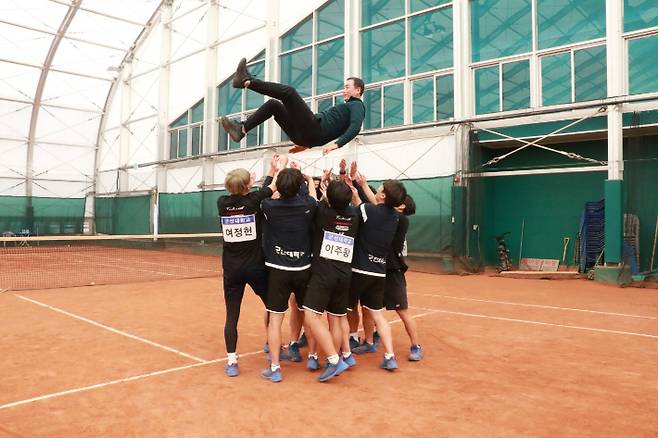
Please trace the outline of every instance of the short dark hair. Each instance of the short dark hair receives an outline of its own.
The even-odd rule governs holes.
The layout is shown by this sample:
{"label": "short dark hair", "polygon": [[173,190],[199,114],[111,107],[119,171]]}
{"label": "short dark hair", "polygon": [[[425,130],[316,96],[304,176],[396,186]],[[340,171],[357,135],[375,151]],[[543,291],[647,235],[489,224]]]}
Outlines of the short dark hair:
{"label": "short dark hair", "polygon": [[393,208],[398,206],[402,204],[407,194],[404,185],[400,181],[396,180],[386,180],[383,184],[385,198],[384,202],[388,207]]}
{"label": "short dark hair", "polygon": [[329,183],[327,190],[327,197],[332,208],[338,211],[344,211],[350,203],[352,196],[352,192],[349,186],[345,182],[337,180],[334,180]]}
{"label": "short dark hair", "polygon": [[352,80],[354,84],[354,86],[361,89],[361,94],[360,92],[361,97],[364,93],[365,91],[365,85],[364,81],[360,78],[356,77],[348,77],[347,80]]}
{"label": "short dark hair", "polygon": [[301,186],[304,182],[304,179],[299,169],[287,168],[280,171],[277,178],[276,183],[277,190],[280,194],[282,198],[291,198],[297,195]]}
{"label": "short dark hair", "polygon": [[410,216],[415,214],[416,210],[416,204],[412,196],[407,194],[403,202],[405,206],[403,213],[406,216]]}

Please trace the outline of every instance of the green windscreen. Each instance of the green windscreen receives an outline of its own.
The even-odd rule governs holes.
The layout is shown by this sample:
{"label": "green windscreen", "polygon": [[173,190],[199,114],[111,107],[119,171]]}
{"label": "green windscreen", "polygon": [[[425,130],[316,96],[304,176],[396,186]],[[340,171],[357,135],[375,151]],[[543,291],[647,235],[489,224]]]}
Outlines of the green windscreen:
{"label": "green windscreen", "polygon": [[151,232],[150,219],[150,206],[151,198],[148,196],[118,197],[95,197],[96,229],[96,233],[107,234],[148,234]]}
{"label": "green windscreen", "polygon": [[217,198],[227,193],[223,191],[206,191],[204,192],[180,193],[161,193],[159,199],[159,232],[163,234],[172,233],[193,233],[220,232],[219,228],[217,204]]}
{"label": "green windscreen", "polygon": [[16,234],[27,232],[31,235],[64,234],[81,234],[83,225],[85,204],[85,198],[62,198],[40,197],[6,196],[0,196],[0,233],[9,232]]}

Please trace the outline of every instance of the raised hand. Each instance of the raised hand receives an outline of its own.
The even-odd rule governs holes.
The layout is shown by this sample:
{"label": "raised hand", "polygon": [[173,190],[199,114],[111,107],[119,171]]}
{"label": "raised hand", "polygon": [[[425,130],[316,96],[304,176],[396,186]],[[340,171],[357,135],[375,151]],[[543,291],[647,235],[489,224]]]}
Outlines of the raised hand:
{"label": "raised hand", "polygon": [[355,179],[357,172],[357,162],[355,161],[353,161],[350,166],[350,172],[349,174],[351,179]]}

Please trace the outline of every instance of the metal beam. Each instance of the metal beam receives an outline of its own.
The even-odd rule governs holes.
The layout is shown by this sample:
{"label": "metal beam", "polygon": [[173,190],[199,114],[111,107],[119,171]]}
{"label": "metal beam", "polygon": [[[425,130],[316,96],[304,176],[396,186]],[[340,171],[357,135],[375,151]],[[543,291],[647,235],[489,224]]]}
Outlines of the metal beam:
{"label": "metal beam", "polygon": [[584,166],[580,167],[570,166],[569,167],[553,168],[520,170],[504,171],[481,172],[471,173],[465,173],[463,177],[470,178],[490,177],[511,176],[529,175],[548,174],[575,173],[603,172],[607,171],[607,166]]}
{"label": "metal beam", "polygon": [[[94,10],[89,8],[80,7],[79,10],[87,12],[108,18],[115,20],[142,27],[144,23],[141,23],[121,17]],[[61,0],[48,0],[51,2],[67,6],[70,6],[70,2],[65,1]]]}
{"label": "metal beam", "polygon": [[[46,103],[42,103],[41,106],[62,109],[77,111],[98,114],[103,114],[103,112],[97,109],[83,108],[64,105],[50,104]],[[32,101],[10,98],[0,97],[0,101],[5,101],[17,103],[33,105]]]}
{"label": "metal beam", "polygon": [[[115,79],[106,78],[98,76],[77,72],[54,68],[51,68],[50,71],[60,73],[93,79],[109,82],[113,82]],[[42,65],[27,63],[8,59],[0,58],[0,62],[23,66],[38,69],[40,70],[44,68]]]}
{"label": "metal beam", "polygon": [[32,186],[34,153],[34,147],[36,140],[36,131],[40,107],[44,89],[52,63],[63,36],[69,28],[80,5],[80,1],[76,0],[70,6],[60,25],[59,29],[54,38],[44,61],[39,80],[36,88],[29,130],[28,139],[26,171],[26,196],[31,197],[33,188]]}
{"label": "metal beam", "polygon": [[[265,25],[262,25],[240,33],[236,35],[226,39],[218,41],[215,41],[208,47],[213,48],[231,41],[253,32],[257,31],[265,27]],[[167,65],[171,65],[178,62],[205,51],[207,47],[203,47],[205,48],[198,49],[174,59],[168,61]],[[134,79],[145,75],[151,73],[158,71],[163,66],[159,65],[136,74],[132,75],[125,79],[126,81],[130,81]]]}
{"label": "metal beam", "polygon": [[[21,28],[35,32],[47,34],[55,37],[59,39],[63,38],[66,39],[81,42],[88,44],[111,49],[123,52],[125,52],[127,48],[122,48],[88,40],[81,38],[74,37],[65,35],[66,29],[62,34],[58,29],[58,32],[53,32],[48,30],[40,29],[29,26],[22,25],[17,23],[8,22],[0,19],[0,24],[4,24],[15,27]],[[77,11],[81,0],[75,0],[71,5],[71,7],[75,7]]]}

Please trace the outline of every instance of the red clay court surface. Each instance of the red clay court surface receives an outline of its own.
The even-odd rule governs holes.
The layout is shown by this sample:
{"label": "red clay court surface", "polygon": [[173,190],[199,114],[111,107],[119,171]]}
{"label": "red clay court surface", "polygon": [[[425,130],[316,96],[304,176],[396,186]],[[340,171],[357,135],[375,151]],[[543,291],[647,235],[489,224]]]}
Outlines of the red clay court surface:
{"label": "red clay court surface", "polygon": [[326,436],[592,436],[601,437],[658,436],[658,296],[654,290],[612,288],[584,280],[564,281],[521,280],[475,276],[464,277],[409,273],[410,300],[426,355],[420,363],[407,363],[408,339],[400,322],[394,323],[392,332],[401,370],[391,374],[377,368],[382,353],[358,357],[358,366],[325,385],[315,382],[317,374],[306,371],[303,364],[283,364],[284,382],[274,385],[258,376],[265,363],[263,355],[262,305],[250,291],[246,294],[240,325],[241,376],[232,379],[224,376],[223,307],[219,277],[0,293],[0,437],[113,437]]}

